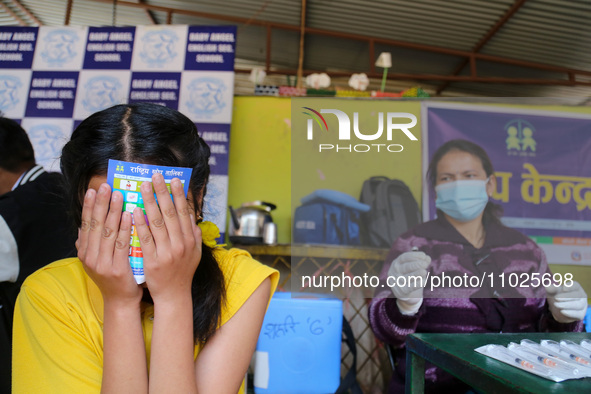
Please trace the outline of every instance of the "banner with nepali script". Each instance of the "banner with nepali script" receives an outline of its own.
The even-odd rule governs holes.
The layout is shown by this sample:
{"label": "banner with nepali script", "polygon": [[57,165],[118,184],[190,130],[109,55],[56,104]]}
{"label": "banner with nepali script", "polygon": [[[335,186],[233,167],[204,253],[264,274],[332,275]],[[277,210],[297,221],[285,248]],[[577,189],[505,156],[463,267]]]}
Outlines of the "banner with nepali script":
{"label": "banner with nepali script", "polygon": [[[591,264],[591,115],[567,112],[521,109],[493,106],[452,104],[427,102],[422,106],[423,144],[423,173],[425,173],[430,159],[436,149],[448,140],[459,138],[470,140],[484,148],[492,161],[497,179],[497,189],[492,199],[504,208],[503,222],[533,238],[545,251],[550,263],[574,264],[583,265]],[[435,218],[434,190],[425,183],[423,198],[424,219]]]}
{"label": "banner with nepali script", "polygon": [[63,146],[76,126],[84,119],[93,113],[117,104],[140,102],[158,103],[178,110],[195,122],[201,135],[209,144],[212,154],[210,159],[211,175],[204,210],[207,220],[213,221],[224,233],[227,202],[229,137],[232,115],[236,26],[213,26],[162,25],[156,26],[108,27],[22,27],[0,26],[0,109],[6,117],[17,120],[28,133],[33,144],[38,162],[49,170],[59,170],[59,157]]}

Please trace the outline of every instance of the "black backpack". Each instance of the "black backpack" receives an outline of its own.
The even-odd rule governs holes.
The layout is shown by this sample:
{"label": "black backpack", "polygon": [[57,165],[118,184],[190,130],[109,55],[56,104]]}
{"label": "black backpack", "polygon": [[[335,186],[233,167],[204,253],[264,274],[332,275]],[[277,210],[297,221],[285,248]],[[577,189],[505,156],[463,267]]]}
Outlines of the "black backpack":
{"label": "black backpack", "polygon": [[364,245],[383,248],[389,248],[398,236],[421,222],[421,214],[417,203],[408,186],[402,181],[381,176],[375,176],[364,181],[360,197],[360,202],[370,205],[371,209],[368,213],[362,213],[361,218],[363,226],[362,239]]}

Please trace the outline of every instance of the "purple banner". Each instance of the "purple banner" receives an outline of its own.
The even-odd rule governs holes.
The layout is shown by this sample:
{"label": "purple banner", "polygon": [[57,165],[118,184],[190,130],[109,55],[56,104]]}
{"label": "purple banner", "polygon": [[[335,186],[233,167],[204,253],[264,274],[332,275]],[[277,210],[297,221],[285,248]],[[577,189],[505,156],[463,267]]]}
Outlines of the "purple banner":
{"label": "purple banner", "polygon": [[130,68],[132,56],[135,31],[135,27],[89,27],[83,69],[119,69],[126,70]]}
{"label": "purple banner", "polygon": [[[486,150],[494,166],[497,179],[497,189],[492,198],[504,208],[503,222],[532,236],[591,237],[591,116],[545,111],[535,111],[492,108],[486,109],[463,106],[428,106],[426,115],[428,131],[428,158],[446,141],[458,138],[466,139],[476,143]],[[429,218],[433,218],[435,214],[433,189],[429,188]]]}
{"label": "purple banner", "polygon": [[234,71],[234,61],[236,41],[236,26],[230,26],[209,27],[193,26],[189,26],[188,33],[186,58],[185,59],[185,70],[192,70],[229,71]]}
{"label": "purple banner", "polygon": [[37,38],[38,27],[18,27],[0,26],[0,68],[25,69],[31,68],[33,60],[34,51]]}

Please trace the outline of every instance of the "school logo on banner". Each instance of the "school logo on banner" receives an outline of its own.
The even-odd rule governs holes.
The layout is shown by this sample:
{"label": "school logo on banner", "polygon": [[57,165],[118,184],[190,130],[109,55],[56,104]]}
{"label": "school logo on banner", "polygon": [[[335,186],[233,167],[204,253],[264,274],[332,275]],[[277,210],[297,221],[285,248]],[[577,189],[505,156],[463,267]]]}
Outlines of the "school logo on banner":
{"label": "school logo on banner", "polygon": [[115,105],[121,102],[121,95],[122,85],[118,79],[114,77],[104,76],[97,76],[99,77],[92,78],[85,84],[86,94],[85,98],[82,102],[85,109],[90,112],[95,112]]}
{"label": "school logo on banner", "polygon": [[206,117],[220,113],[226,105],[224,98],[224,92],[226,91],[226,87],[223,81],[217,78],[206,77],[193,80],[189,85],[189,99],[187,103],[187,108],[196,115]]}
{"label": "school logo on banner", "polygon": [[4,75],[0,75],[0,110],[4,112],[10,109],[14,108],[19,101],[18,92],[22,85],[20,78],[14,76]]}
{"label": "school logo on banner", "polygon": [[146,64],[159,67],[172,61],[178,54],[175,49],[175,44],[179,39],[175,32],[171,30],[164,30],[158,31],[149,32],[142,38],[143,48],[139,55]]}
{"label": "school logo on banner", "polygon": [[75,58],[76,54],[75,45],[79,38],[75,31],[67,30],[56,30],[49,33],[44,39],[45,47],[41,54],[42,58],[50,65],[55,66],[61,66],[66,63]]}

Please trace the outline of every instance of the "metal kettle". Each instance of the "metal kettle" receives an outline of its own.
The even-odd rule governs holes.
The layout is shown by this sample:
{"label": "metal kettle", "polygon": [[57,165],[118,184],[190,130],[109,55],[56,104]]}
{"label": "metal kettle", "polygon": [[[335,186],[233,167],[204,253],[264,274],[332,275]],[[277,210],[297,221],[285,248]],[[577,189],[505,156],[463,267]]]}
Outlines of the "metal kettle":
{"label": "metal kettle", "polygon": [[265,227],[269,227],[268,224],[273,222],[270,212],[276,208],[275,204],[262,201],[254,201],[241,204],[239,208],[235,209],[231,206],[229,206],[231,217],[229,229],[229,241],[236,244],[262,244],[265,231]]}

